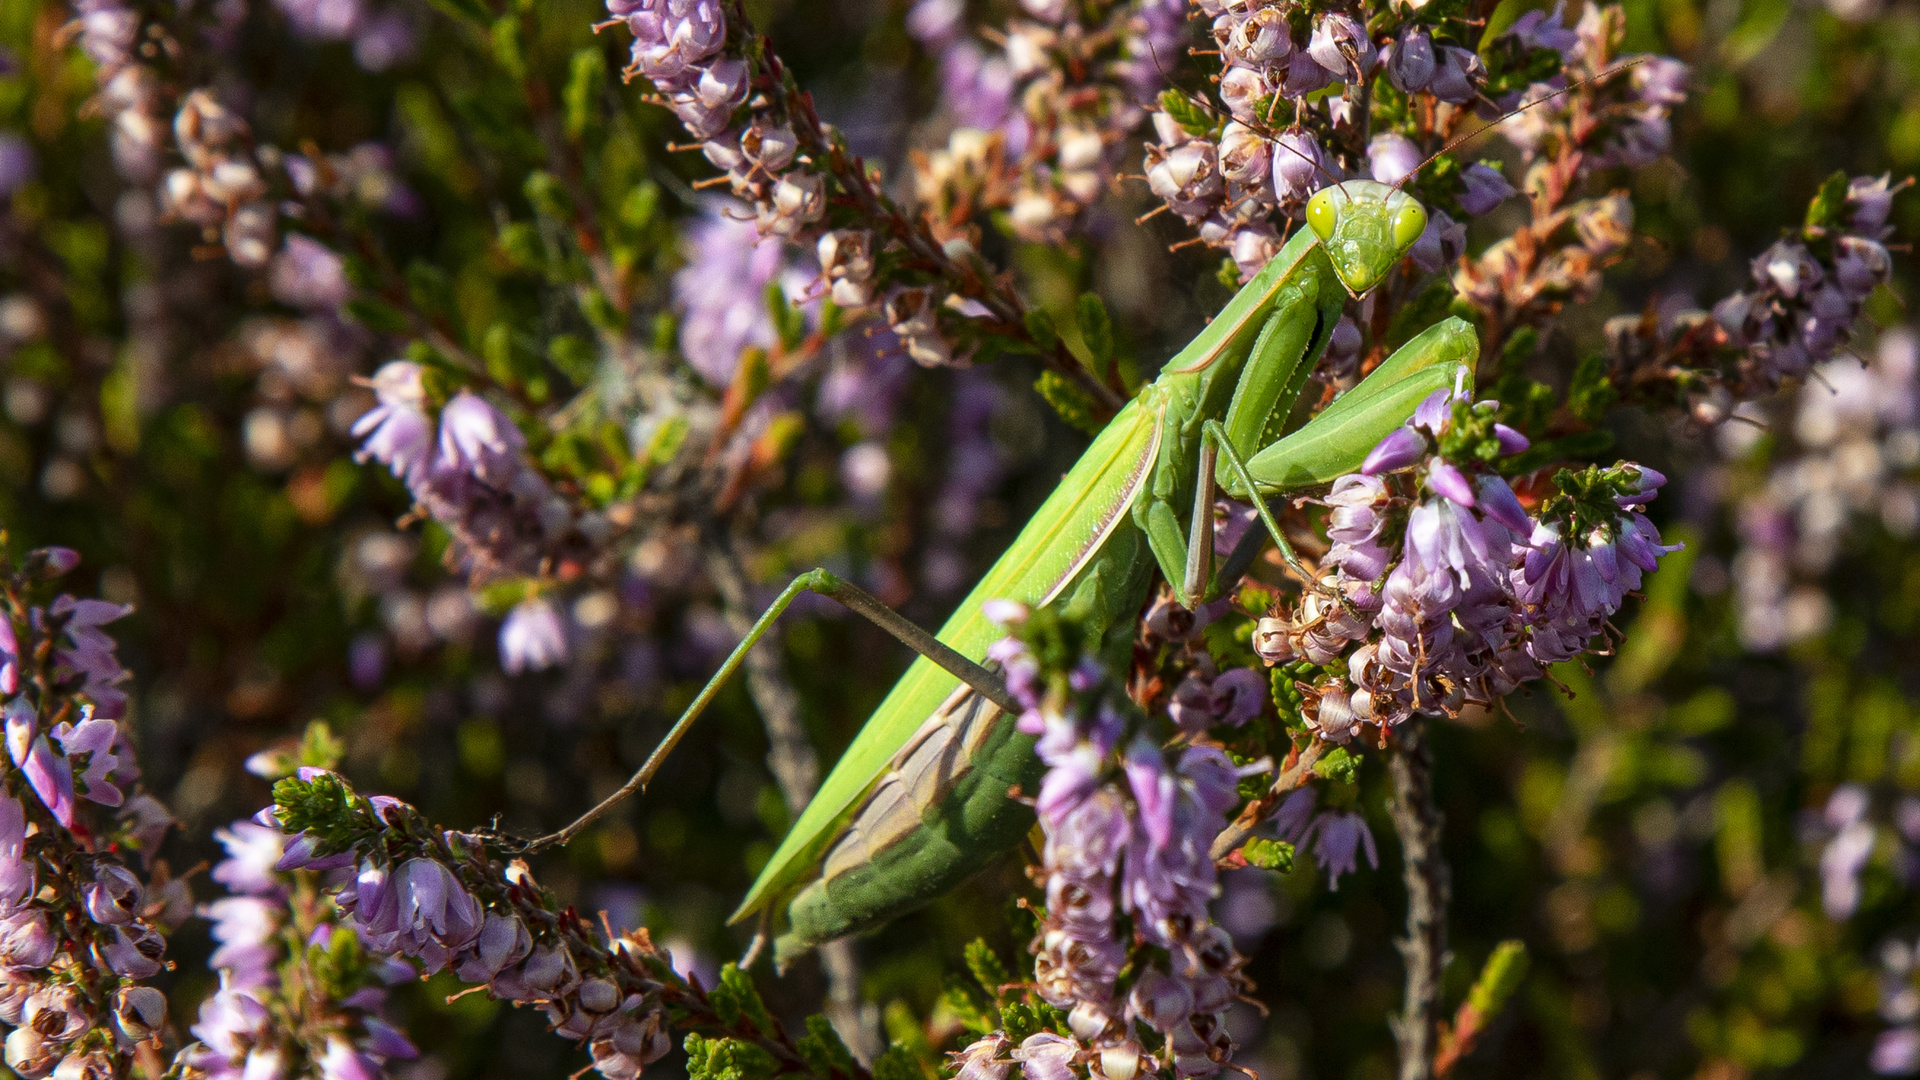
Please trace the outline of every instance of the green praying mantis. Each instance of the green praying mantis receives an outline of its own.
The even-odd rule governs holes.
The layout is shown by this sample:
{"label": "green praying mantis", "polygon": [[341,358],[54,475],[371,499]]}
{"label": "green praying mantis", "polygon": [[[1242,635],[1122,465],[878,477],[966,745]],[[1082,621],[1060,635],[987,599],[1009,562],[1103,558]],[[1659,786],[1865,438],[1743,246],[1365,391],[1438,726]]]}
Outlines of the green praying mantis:
{"label": "green praying mantis", "polygon": [[[856,588],[820,570],[801,576],[780,595],[627,785],[568,827],[531,845],[562,844],[624,797],[644,787],[662,760],[788,603],[803,590],[833,596],[906,642],[920,654],[868,721],[755,881],[733,921],[758,915],[779,927],[775,957],[782,962],[821,943],[880,924],[950,890],[1026,835],[1034,816],[1013,792],[1035,790],[1042,770],[1031,739],[1014,730],[1018,706],[981,659],[1000,632],[982,609],[992,599],[1067,606],[1123,656],[1158,569],[1186,607],[1210,600],[1238,575],[1213,572],[1213,508],[1217,489],[1253,502],[1284,559],[1311,586],[1266,506],[1266,498],[1319,486],[1358,469],[1368,452],[1432,392],[1471,379],[1479,343],[1470,325],[1452,317],[1418,335],[1301,428],[1282,436],[1282,425],[1328,342],[1348,297],[1360,298],[1382,281],[1422,234],[1428,217],[1414,197],[1380,182],[1348,181],[1320,190],[1307,204],[1307,222],[1199,335],[1114,417],[935,637],[928,635]],[[1264,539],[1256,531],[1243,548],[1250,554]]]}

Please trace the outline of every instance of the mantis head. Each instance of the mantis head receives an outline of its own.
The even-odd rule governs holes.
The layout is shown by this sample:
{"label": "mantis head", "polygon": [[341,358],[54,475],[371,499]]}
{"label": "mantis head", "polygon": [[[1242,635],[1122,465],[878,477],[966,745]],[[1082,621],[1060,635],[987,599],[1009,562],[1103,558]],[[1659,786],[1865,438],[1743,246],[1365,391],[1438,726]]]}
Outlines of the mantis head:
{"label": "mantis head", "polygon": [[1306,213],[1308,225],[1319,238],[1338,278],[1356,300],[1375,288],[1423,234],[1429,217],[1417,200],[1400,189],[1373,180],[1349,180],[1322,189],[1309,200]]}

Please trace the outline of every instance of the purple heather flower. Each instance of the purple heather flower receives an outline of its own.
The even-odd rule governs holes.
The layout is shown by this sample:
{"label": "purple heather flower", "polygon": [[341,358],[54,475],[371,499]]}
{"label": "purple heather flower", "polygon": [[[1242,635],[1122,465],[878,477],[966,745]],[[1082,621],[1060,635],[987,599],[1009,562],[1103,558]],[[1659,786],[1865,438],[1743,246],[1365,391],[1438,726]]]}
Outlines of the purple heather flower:
{"label": "purple heather flower", "polygon": [[462,980],[470,982],[487,982],[522,961],[531,953],[532,941],[524,924],[518,917],[490,912],[485,915],[480,932],[470,951],[464,951],[455,966],[455,972]]}
{"label": "purple heather flower", "polygon": [[302,234],[289,232],[280,251],[274,256],[269,272],[270,287],[275,298],[292,307],[315,312],[336,312],[346,301],[349,290],[343,259],[328,247]]}
{"label": "purple heather flower", "polygon": [[1020,1065],[1024,1080],[1073,1080],[1074,1074],[1072,1064],[1079,1051],[1079,1046],[1074,1040],[1048,1032],[1040,1032],[1027,1037],[1011,1055]]}
{"label": "purple heather flower", "polygon": [[1147,179],[1152,192],[1188,221],[1195,221],[1210,213],[1223,191],[1215,143],[1194,137],[1167,151],[1147,167]]}
{"label": "purple heather flower", "polygon": [[301,870],[326,871],[354,865],[355,855],[351,849],[323,857],[316,857],[314,853],[320,843],[315,837],[303,832],[284,839],[284,852],[271,869],[277,872]]}
{"label": "purple heather flower", "polygon": [[518,428],[488,401],[464,389],[454,396],[442,410],[440,420],[440,449],[439,468],[452,473],[472,475],[497,488],[510,489],[521,467],[525,440]]}
{"label": "purple heather flower", "polygon": [[1856,233],[1875,239],[1880,238],[1890,215],[1893,197],[1906,183],[1893,184],[1889,173],[1876,178],[1862,176],[1850,179],[1847,201],[1852,210],[1851,227]]}
{"label": "purple heather flower", "polygon": [[1363,24],[1348,14],[1334,12],[1322,16],[1315,26],[1307,50],[1313,61],[1343,82],[1354,83],[1364,80],[1377,64],[1377,52]]}
{"label": "purple heather flower", "polygon": [[422,370],[416,363],[395,360],[381,367],[371,381],[378,403],[353,424],[352,435],[363,440],[355,460],[364,461],[370,458],[388,466],[394,475],[413,487],[424,481],[431,457],[434,433],[433,421],[424,413],[426,397],[422,381]]}
{"label": "purple heather flower", "polygon": [[1329,811],[1316,816],[1301,843],[1312,843],[1314,857],[1329,877],[1329,889],[1337,892],[1340,876],[1357,871],[1359,854],[1363,848],[1370,866],[1377,869],[1379,864],[1375,841],[1363,818],[1358,813]]}
{"label": "purple heather flower", "polygon": [[[91,709],[83,706],[83,720],[78,726],[71,726],[63,723],[56,728],[53,734],[70,766],[81,755],[87,755],[86,771],[79,776],[79,793],[93,802],[116,807],[124,803],[125,793],[109,779],[123,764],[113,750],[120,735],[119,728],[113,721],[90,715]],[[131,767],[130,759],[124,765]]]}
{"label": "purple heather flower", "polygon": [[715,0],[651,0],[637,5],[622,4],[629,29],[633,33],[632,60],[637,71],[665,89],[676,89],[689,78],[689,68],[712,55],[724,44],[726,24],[722,5]]}
{"label": "purple heather flower", "polygon": [[24,809],[19,802],[10,796],[0,795],[0,911],[11,912],[32,895],[35,889],[35,873],[33,864],[26,859],[27,822]]}
{"label": "purple heather flower", "polygon": [[403,952],[428,958],[430,971],[440,966],[434,960],[444,961],[445,954],[468,945],[478,936],[483,924],[483,909],[447,867],[432,859],[414,858],[402,864],[394,874],[391,887],[398,900],[397,910],[399,941]]}
{"label": "purple heather flower", "polygon": [[1198,731],[1221,723],[1237,727],[1259,715],[1269,688],[1262,674],[1249,668],[1236,668],[1210,679],[1197,672],[1192,673],[1176,688],[1169,712],[1176,724],[1187,730]]}
{"label": "purple heather flower", "polygon": [[0,919],[0,966],[16,969],[36,969],[46,967],[51,961],[58,943],[48,926],[45,913],[35,909],[25,909]]}
{"label": "purple heather flower", "polygon": [[531,597],[516,605],[503,620],[499,634],[499,650],[502,667],[510,674],[542,670],[565,662],[568,655],[566,631],[558,612],[545,598]]}
{"label": "purple heather flower", "polygon": [[1311,786],[1304,786],[1291,793],[1275,813],[1273,819],[1278,837],[1291,843],[1301,843],[1312,823],[1317,803],[1317,794]]}
{"label": "purple heather flower", "polygon": [[318,1064],[320,1080],[385,1080],[385,1073],[380,1064],[371,1057],[357,1050],[343,1037],[336,1035],[328,1039],[326,1051],[321,1055]]}
{"label": "purple heather flower", "polygon": [[1909,1025],[1885,1030],[1877,1037],[1869,1057],[1870,1066],[1876,1074],[1894,1076],[1908,1076],[1920,1071],[1920,1027]]}
{"label": "purple heather flower", "polygon": [[1459,260],[1466,250],[1466,228],[1464,223],[1457,223],[1443,210],[1434,208],[1429,211],[1427,224],[1421,236],[1408,252],[1408,256],[1416,266],[1428,273],[1436,273]]}
{"label": "purple heather flower", "polygon": [[1860,898],[1859,875],[1871,858],[1877,839],[1876,828],[1869,818],[1870,800],[1866,789],[1856,784],[1843,784],[1831,794],[1823,812],[1825,823],[1836,832],[1823,849],[1819,864],[1822,883],[1822,904],[1829,917],[1837,920],[1849,917],[1857,908]]}
{"label": "purple heather flower", "polygon": [[1302,203],[1327,183],[1332,164],[1314,137],[1307,129],[1290,128],[1276,136],[1272,152],[1272,175],[1276,195],[1283,204]]}
{"label": "purple heather flower", "polygon": [[92,920],[99,924],[126,925],[132,923],[144,903],[144,890],[137,878],[124,868],[110,863],[103,862],[96,865],[94,880],[83,888],[82,895],[85,909]]}
{"label": "purple heather flower", "polygon": [[206,904],[199,912],[212,922],[211,933],[217,944],[208,964],[221,971],[236,989],[249,991],[274,985],[278,977],[274,968],[281,955],[275,940],[281,925],[282,902],[255,896],[225,896]]}
{"label": "purple heather flower", "polygon": [[0,132],[0,199],[9,198],[34,179],[37,175],[37,158],[31,144],[16,132]]}
{"label": "purple heather flower", "polygon": [[1002,1034],[996,1031],[980,1038],[951,1055],[951,1063],[956,1069],[954,1080],[1006,1080],[1014,1063],[1006,1056],[1011,1047],[1010,1041]]}
{"label": "purple heather flower", "polygon": [[5,723],[8,748],[15,765],[20,768],[37,796],[63,827],[71,828],[75,808],[72,770],[55,752],[45,733],[37,733],[37,724],[31,708],[23,698],[16,698],[7,709]]}
{"label": "purple heather flower", "polygon": [[1516,193],[1514,189],[1497,169],[1481,163],[1474,163],[1462,170],[1461,178],[1465,186],[1460,198],[1460,205],[1469,215],[1477,217],[1488,212]]}
{"label": "purple heather flower", "polygon": [[1371,174],[1374,180],[1391,185],[1397,184],[1413,173],[1421,164],[1422,155],[1417,145],[1405,136],[1395,133],[1384,133],[1373,138],[1367,150]]}
{"label": "purple heather flower", "polygon": [[1393,85],[1404,93],[1415,93],[1425,89],[1433,77],[1436,65],[1433,43],[1429,32],[1424,26],[1410,25],[1403,29],[1399,38],[1388,46],[1391,51],[1383,59],[1389,80]]}
{"label": "purple heather flower", "polygon": [[1571,60],[1580,46],[1580,37],[1577,31],[1565,25],[1564,16],[1565,0],[1558,0],[1551,12],[1537,9],[1523,14],[1507,29],[1506,34],[1516,38],[1528,48],[1551,48],[1561,53],[1564,59]]}
{"label": "purple heather flower", "polygon": [[[728,384],[743,352],[750,347],[771,348],[779,338],[767,305],[767,288],[778,281],[788,298],[804,295],[814,274],[788,267],[785,247],[778,237],[763,237],[740,205],[716,200],[707,204],[706,213],[688,229],[688,262],[673,278],[674,303],[681,313],[680,351],[697,372],[715,387]],[[792,136],[765,137],[764,145],[779,144],[790,157]]]}
{"label": "purple heather flower", "polygon": [[1687,82],[1690,71],[1688,65],[1669,57],[1653,55],[1636,58],[1640,61],[1631,70],[1631,80],[1643,103],[1657,107],[1668,108],[1682,104],[1687,98]]}
{"label": "purple heather flower", "polygon": [[16,630],[10,617],[0,616],[0,695],[10,696],[18,691],[20,682],[19,667],[19,644]]}
{"label": "purple heather flower", "polygon": [[234,893],[268,895],[277,893],[280,887],[275,869],[287,854],[285,837],[279,830],[241,819],[213,834],[228,854],[211,872],[211,877]]}
{"label": "purple heather flower", "polygon": [[134,979],[146,979],[158,973],[165,950],[165,939],[156,932],[143,926],[112,926],[109,940],[103,949],[95,947],[103,956],[107,967],[117,974]]}
{"label": "purple heather flower", "polygon": [[355,36],[353,48],[355,60],[364,71],[375,72],[388,71],[410,60],[417,50],[417,34],[411,20],[399,10],[389,9],[372,14],[364,20]]}
{"label": "purple heather flower", "polygon": [[1440,100],[1455,104],[1463,104],[1471,101],[1477,96],[1479,84],[1486,79],[1486,69],[1477,54],[1470,50],[1454,46],[1441,46],[1438,51],[1434,73],[1426,90]]}

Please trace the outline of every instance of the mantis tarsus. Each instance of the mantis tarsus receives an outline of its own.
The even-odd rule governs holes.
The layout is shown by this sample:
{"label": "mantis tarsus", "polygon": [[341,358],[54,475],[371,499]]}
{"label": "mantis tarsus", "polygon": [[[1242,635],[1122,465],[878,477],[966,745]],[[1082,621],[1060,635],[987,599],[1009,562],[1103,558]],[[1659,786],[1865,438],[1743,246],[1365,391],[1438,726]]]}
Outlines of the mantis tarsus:
{"label": "mantis tarsus", "polygon": [[1040,768],[1029,737],[1018,735],[1007,714],[1012,703],[996,677],[978,664],[998,632],[981,608],[991,599],[1071,606],[1123,653],[1158,567],[1183,604],[1197,605],[1221,587],[1211,565],[1215,487],[1254,502],[1281,553],[1310,584],[1265,505],[1266,497],[1321,485],[1358,468],[1368,451],[1433,391],[1471,376],[1479,345],[1469,325],[1448,318],[1412,340],[1307,424],[1282,438],[1278,431],[1333,332],[1347,298],[1363,296],[1385,278],[1422,233],[1428,216],[1411,195],[1374,181],[1348,181],[1317,192],[1307,207],[1307,224],[1107,426],[934,639],[852,587],[819,570],[795,580],[733,654],[627,786],[571,825],[534,845],[564,842],[626,795],[640,788],[765,629],[800,590],[834,595],[922,653],[868,721],[755,882],[734,919],[786,903],[787,927],[776,948],[781,957],[885,921],[952,888],[1025,835],[1033,816],[1009,791],[1035,788]]}

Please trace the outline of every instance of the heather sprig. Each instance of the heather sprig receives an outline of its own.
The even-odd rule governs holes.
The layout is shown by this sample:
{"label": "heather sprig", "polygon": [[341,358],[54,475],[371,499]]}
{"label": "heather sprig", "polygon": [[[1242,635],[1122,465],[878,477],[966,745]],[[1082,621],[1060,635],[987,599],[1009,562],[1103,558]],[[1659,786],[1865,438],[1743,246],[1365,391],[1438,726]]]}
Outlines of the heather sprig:
{"label": "heather sprig", "polygon": [[8,756],[0,796],[0,1021],[13,1025],[5,1040],[5,1062],[19,1076],[123,1076],[135,1058],[154,1059],[166,1029],[166,1001],[159,991],[140,984],[165,968],[166,935],[187,917],[191,897],[154,854],[173,821],[162,805],[142,789],[128,734],[118,722],[127,705],[115,642],[102,628],[127,612],[122,606],[64,594],[47,600],[52,583],[78,566],[78,554],[63,548],[39,549],[13,559],[0,532],[0,554],[9,564],[0,583],[0,685]]}
{"label": "heather sprig", "polygon": [[[595,1068],[609,1080],[630,1080],[671,1049],[671,1029],[689,1030],[687,1049],[715,1077],[739,1067],[742,1078],[795,1072],[821,1080],[870,1080],[826,1025],[809,1023],[807,1036],[795,1041],[767,1011],[747,977],[729,964],[713,989],[678,973],[644,927],[614,935],[540,887],[525,862],[495,858],[487,836],[436,829],[412,806],[392,798],[360,796],[344,778],[328,770],[307,767],[275,784],[275,806],[262,813],[288,836],[280,871],[339,867],[344,871],[326,882],[334,902],[371,951],[418,961],[428,973],[444,969],[500,999],[543,1010],[556,1033],[587,1045]],[[712,1060],[716,1053],[734,1064],[723,1067]]]}

